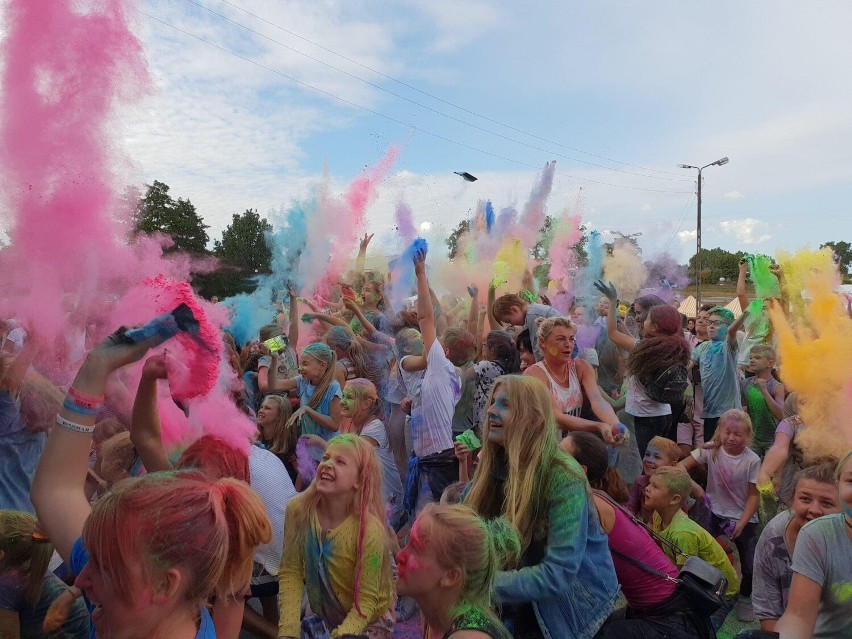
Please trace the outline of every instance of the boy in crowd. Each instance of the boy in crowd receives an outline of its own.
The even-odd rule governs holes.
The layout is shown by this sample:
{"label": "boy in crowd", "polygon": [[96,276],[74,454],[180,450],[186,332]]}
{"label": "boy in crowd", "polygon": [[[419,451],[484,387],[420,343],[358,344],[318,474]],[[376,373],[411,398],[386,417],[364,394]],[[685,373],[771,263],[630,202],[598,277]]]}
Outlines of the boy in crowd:
{"label": "boy in crowd", "polygon": [[733,313],[726,308],[717,306],[712,308],[709,313],[707,331],[709,340],[695,347],[691,356],[693,365],[697,365],[700,376],[703,394],[703,408],[701,416],[704,421],[704,441],[709,443],[721,416],[728,410],[742,408],[738,383],[737,360],[737,332],[744,322],[747,311],[735,320]]}
{"label": "boy in crowd", "polygon": [[762,630],[774,632],[776,622],[782,615],[787,605],[792,576],[791,562],[799,531],[809,521],[826,515],[840,512],[833,462],[817,462],[796,473],[794,494],[790,509],[782,511],[768,523],[758,541],[755,554],[752,597],[752,603],[755,615],[760,621]]}
{"label": "boy in crowd", "polygon": [[692,489],[692,482],[686,470],[677,466],[661,466],[654,472],[645,491],[645,506],[653,512],[652,526],[654,531],[666,542],[662,547],[669,558],[680,568],[689,556],[697,556],[721,571],[728,583],[723,606],[712,616],[711,621],[715,630],[719,629],[733,606],[740,588],[740,579],[724,551],[717,541],[703,528],[684,513],[682,507]]}
{"label": "boy in crowd", "polygon": [[[693,417],[688,423],[679,423],[677,427],[677,442],[684,456],[689,455],[692,449],[701,446],[704,442],[703,420],[700,416],[703,410],[703,392],[701,386],[700,372],[698,368],[692,366],[689,376],[692,391],[693,403]],[[699,344],[709,340],[708,331],[709,313],[713,306],[705,303],[698,310],[695,325],[695,334],[687,333],[686,338],[693,351]]]}
{"label": "boy in crowd", "polygon": [[750,348],[747,370],[753,375],[740,380],[743,404],[752,421],[754,434],[751,449],[762,458],[773,444],[776,427],[781,419],[785,396],[785,387],[771,375],[776,362],[775,350],[767,344],[758,344]]}
{"label": "boy in crowd", "polygon": [[536,361],[541,361],[542,357],[538,342],[538,331],[537,318],[545,319],[562,315],[555,309],[547,305],[527,302],[518,295],[514,294],[505,294],[496,299],[493,305],[493,314],[499,322],[525,327],[529,332]]}
{"label": "boy in crowd", "polygon": [[651,477],[658,468],[664,466],[676,466],[681,458],[681,452],[679,446],[672,440],[660,436],[656,436],[649,441],[643,460],[643,474],[638,477],[633,484],[627,505],[628,510],[644,521],[649,523],[652,513],[644,503],[645,490],[649,483]]}

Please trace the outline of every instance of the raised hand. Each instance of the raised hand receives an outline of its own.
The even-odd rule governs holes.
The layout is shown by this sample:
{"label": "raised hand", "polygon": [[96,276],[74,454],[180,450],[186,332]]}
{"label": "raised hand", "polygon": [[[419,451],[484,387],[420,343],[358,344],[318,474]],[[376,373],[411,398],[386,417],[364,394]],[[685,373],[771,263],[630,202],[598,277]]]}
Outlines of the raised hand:
{"label": "raised hand", "polygon": [[603,295],[609,299],[611,303],[617,302],[618,298],[617,290],[614,284],[610,282],[606,283],[601,280],[594,281],[595,288]]}

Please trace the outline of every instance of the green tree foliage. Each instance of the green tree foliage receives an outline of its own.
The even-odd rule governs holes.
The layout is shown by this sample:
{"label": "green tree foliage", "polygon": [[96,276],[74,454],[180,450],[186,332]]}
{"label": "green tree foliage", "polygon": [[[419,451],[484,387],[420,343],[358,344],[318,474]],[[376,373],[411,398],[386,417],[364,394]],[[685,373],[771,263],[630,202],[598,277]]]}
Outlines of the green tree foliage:
{"label": "green tree foliage", "polygon": [[214,241],[214,254],[227,264],[238,267],[247,275],[263,273],[269,273],[271,269],[272,250],[266,235],[272,231],[272,225],[265,219],[261,218],[256,210],[248,209],[242,215],[234,214],[230,225],[223,231],[221,240]]}
{"label": "green tree foliage", "polygon": [[[702,260],[701,279],[704,284],[716,284],[723,278],[727,281],[736,281],[739,271],[739,262],[745,254],[741,251],[732,253],[719,248],[703,249],[701,254]],[[692,281],[696,282],[696,254],[689,259],[688,268],[689,275]]]}
{"label": "green tree foliage", "polygon": [[852,266],[852,245],[846,241],[830,241],[820,245],[820,248],[831,248],[837,261],[839,270],[845,284],[846,283],[852,283],[852,276],[850,276],[850,266]]}
{"label": "green tree foliage", "polygon": [[164,183],[155,180],[153,184],[148,186],[145,196],[139,199],[133,218],[134,223],[133,234],[162,233],[171,237],[175,244],[166,251],[183,251],[198,255],[206,253],[209,239],[206,229],[208,228],[190,200],[179,198],[175,201],[169,194],[169,187]]}
{"label": "green tree foliage", "polygon": [[470,221],[464,218],[455,228],[447,239],[446,243],[449,249],[449,258],[453,259],[457,256],[459,248],[458,244],[461,236],[470,231]]}

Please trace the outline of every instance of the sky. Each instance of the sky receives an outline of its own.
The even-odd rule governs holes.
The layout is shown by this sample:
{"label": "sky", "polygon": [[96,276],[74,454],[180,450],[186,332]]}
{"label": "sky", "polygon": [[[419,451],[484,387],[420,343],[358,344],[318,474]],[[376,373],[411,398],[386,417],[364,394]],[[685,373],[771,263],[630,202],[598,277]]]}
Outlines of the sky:
{"label": "sky", "polygon": [[[390,235],[396,203],[407,202],[417,223],[429,223],[437,236],[473,212],[479,199],[490,198],[497,207],[523,204],[544,162],[557,160],[557,173],[547,212],[580,209],[589,227],[637,234],[646,254],[667,251],[684,263],[694,251],[696,222],[695,171],[676,168],[679,163],[703,166],[727,155],[731,163],[706,169],[703,190],[703,246],[764,253],[852,238],[849,204],[852,194],[852,48],[852,2],[566,2],[290,0],[139,0],[132,21],[148,57],[152,86],[146,98],[121,114],[119,128],[139,182],[165,181],[174,196],[191,199],[217,239],[234,214],[253,207],[266,215],[307,194],[325,171],[341,191],[392,144],[401,146],[400,158],[368,214],[369,231],[378,233],[377,245]],[[468,171],[480,179],[473,184],[462,181],[453,171]]]}

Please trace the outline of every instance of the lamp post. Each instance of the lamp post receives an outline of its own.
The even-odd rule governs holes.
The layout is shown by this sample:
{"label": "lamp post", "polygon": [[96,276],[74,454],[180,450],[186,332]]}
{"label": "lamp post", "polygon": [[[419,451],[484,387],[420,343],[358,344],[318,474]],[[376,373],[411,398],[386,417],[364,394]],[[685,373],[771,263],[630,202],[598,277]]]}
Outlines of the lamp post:
{"label": "lamp post", "polygon": [[691,169],[695,169],[698,171],[697,192],[697,223],[696,238],[697,242],[696,263],[696,311],[701,307],[701,271],[702,267],[701,258],[701,244],[702,230],[701,228],[702,174],[703,169],[713,166],[721,166],[729,162],[728,157],[724,157],[716,161],[700,167],[684,164],[677,164],[678,168]]}

